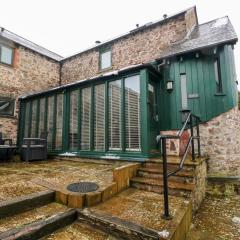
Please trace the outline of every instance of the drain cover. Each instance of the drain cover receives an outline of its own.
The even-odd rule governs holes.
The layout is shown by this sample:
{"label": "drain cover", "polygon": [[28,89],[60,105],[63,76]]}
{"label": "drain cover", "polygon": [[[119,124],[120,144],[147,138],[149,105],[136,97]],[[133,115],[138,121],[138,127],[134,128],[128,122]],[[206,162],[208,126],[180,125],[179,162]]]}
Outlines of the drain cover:
{"label": "drain cover", "polygon": [[96,191],[99,187],[96,183],[92,182],[79,182],[77,183],[73,183],[67,186],[67,188],[69,191],[76,192],[84,193]]}

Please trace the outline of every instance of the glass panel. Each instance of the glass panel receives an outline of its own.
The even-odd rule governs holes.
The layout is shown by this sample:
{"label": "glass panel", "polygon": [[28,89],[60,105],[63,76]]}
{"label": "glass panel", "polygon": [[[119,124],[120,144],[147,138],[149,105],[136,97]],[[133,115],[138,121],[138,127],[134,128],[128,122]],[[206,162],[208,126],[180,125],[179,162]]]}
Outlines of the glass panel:
{"label": "glass panel", "polygon": [[91,105],[91,88],[90,87],[82,89],[81,100],[81,150],[90,150],[90,131]]}
{"label": "glass panel", "polygon": [[42,133],[46,130],[44,129],[45,115],[45,98],[41,98],[40,100],[39,113],[39,128],[38,135],[40,138],[41,134]]}
{"label": "glass panel", "polygon": [[47,123],[48,139],[48,148],[51,149],[52,149],[52,145],[53,129],[54,125],[53,123],[54,107],[54,97],[52,96],[48,98],[48,116]]}
{"label": "glass panel", "polygon": [[32,112],[31,127],[31,136],[32,138],[36,137],[36,131],[37,125],[36,127],[37,121],[37,100],[34,100],[32,103]]}
{"label": "glass panel", "polygon": [[74,90],[76,91],[72,91],[70,95],[70,118],[69,123],[70,121],[69,132],[69,148],[72,149],[77,149],[78,147],[78,108],[79,110],[78,103],[79,90]]}
{"label": "glass panel", "polygon": [[149,106],[148,104],[149,108],[149,116],[151,120],[156,119],[156,114],[157,116],[156,109],[156,90],[155,86],[152,82],[148,84],[148,90]]}
{"label": "glass panel", "polygon": [[222,93],[222,84],[220,70],[219,60],[217,59],[215,59],[214,64],[215,79],[216,83],[216,87],[217,93]]}
{"label": "glass panel", "polygon": [[14,110],[15,104],[15,100],[13,99],[2,97],[0,97],[0,116],[14,116]]}
{"label": "glass panel", "polygon": [[59,149],[58,150],[62,148],[62,135],[63,119],[63,94],[58,94],[57,97],[56,115],[56,134],[55,145],[55,149]]}
{"label": "glass panel", "polygon": [[1,47],[1,62],[7,64],[11,65],[12,64],[13,50],[13,49],[8,47],[2,46]]}
{"label": "glass panel", "polygon": [[103,84],[95,86],[95,90],[94,95],[95,93],[94,100],[94,147],[96,151],[102,151],[104,150],[105,142],[105,86],[106,85]]}
{"label": "glass panel", "polygon": [[182,104],[182,109],[185,110],[188,108],[188,104],[187,93],[187,83],[186,74],[181,74],[181,88]]}
{"label": "glass panel", "polygon": [[121,148],[121,80],[117,80],[109,83],[109,150],[120,150]]}
{"label": "glass panel", "polygon": [[141,150],[140,143],[140,80],[138,74],[137,76],[129,77],[125,79],[125,128],[126,146],[126,150],[133,151],[139,151]]}
{"label": "glass panel", "polygon": [[111,67],[111,50],[101,53],[101,60],[100,58],[101,65],[101,69],[103,69]]}
{"label": "glass panel", "polygon": [[30,114],[30,102],[27,102],[25,105],[26,109],[25,110],[25,119],[24,132],[24,136],[25,138],[29,137],[29,130],[30,118],[29,120]]}

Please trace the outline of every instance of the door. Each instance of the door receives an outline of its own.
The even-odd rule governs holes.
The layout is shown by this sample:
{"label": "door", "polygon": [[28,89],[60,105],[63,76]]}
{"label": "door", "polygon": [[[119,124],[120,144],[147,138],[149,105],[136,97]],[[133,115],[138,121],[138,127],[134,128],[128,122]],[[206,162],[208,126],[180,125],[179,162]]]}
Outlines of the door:
{"label": "door", "polygon": [[149,147],[150,153],[154,153],[159,152],[159,151],[156,140],[157,135],[159,135],[159,114],[157,101],[158,99],[158,83],[155,81],[150,79],[148,83],[148,117],[150,134],[149,139],[150,137]]}

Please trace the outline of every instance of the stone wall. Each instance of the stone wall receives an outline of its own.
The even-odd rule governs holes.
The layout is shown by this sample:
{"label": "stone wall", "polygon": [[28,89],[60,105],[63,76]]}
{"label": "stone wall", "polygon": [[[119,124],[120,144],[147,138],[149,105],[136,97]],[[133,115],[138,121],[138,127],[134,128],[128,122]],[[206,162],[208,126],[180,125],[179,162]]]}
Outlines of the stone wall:
{"label": "stone wall", "polygon": [[13,118],[0,117],[0,132],[3,132],[4,136],[16,139],[17,133],[18,111],[18,107],[17,98],[22,95],[51,88],[57,86],[59,83],[59,63],[23,47],[20,46],[15,49],[14,66],[8,66],[0,63],[0,96],[10,97],[16,99],[16,108],[15,113]]}
{"label": "stone wall", "polygon": [[[126,37],[116,40],[110,44],[112,51],[112,68],[107,70],[116,70],[127,66],[151,61],[161,56],[162,51],[172,43],[181,40],[186,36],[188,31],[197,23],[197,19],[195,9],[193,8],[184,13],[180,14],[180,15],[155,25],[128,35]],[[62,71],[62,83],[64,84],[78,80],[88,78],[100,74],[99,67],[99,50],[97,47],[81,53],[69,58],[63,62]]]}
{"label": "stone wall", "polygon": [[[209,156],[208,165],[208,174],[219,176],[240,176],[240,111],[237,106],[229,111],[222,114],[216,117],[211,120],[200,125],[201,151],[202,156]],[[179,140],[168,140],[167,145],[167,151],[168,155],[178,156],[182,155],[187,142],[186,138],[189,138],[190,132],[188,134],[185,132],[184,136],[181,140],[179,145]],[[178,131],[162,131],[161,134],[164,135],[176,135]],[[197,146],[195,146],[196,152],[197,150]]]}
{"label": "stone wall", "polygon": [[229,111],[220,115],[217,117],[205,123],[201,124],[200,128],[201,140],[201,144],[202,154],[207,154],[210,158],[208,162],[208,173],[211,174],[233,176],[240,176],[240,112],[237,107],[235,107]]}

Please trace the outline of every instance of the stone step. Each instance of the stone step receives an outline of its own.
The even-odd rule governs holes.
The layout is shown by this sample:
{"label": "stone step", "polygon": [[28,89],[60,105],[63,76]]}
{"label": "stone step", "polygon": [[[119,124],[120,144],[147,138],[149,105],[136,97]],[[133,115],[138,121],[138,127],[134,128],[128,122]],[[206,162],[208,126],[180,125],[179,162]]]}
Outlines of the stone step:
{"label": "stone step", "polygon": [[162,238],[161,238],[156,230],[150,229],[146,227],[141,226],[135,223],[129,221],[123,220],[117,217],[114,217],[103,212],[99,213],[101,212],[92,211],[88,209],[83,209],[85,210],[78,210],[78,218],[79,222],[80,222],[101,230],[105,232],[113,235],[116,239],[137,240],[144,240],[148,239],[151,240],[164,239]]}
{"label": "stone step", "polygon": [[[154,192],[159,194],[163,194],[163,186],[153,185],[148,185],[144,183],[135,182],[131,182],[131,186],[137,189],[142,190],[148,191],[150,192]],[[169,188],[168,191],[169,195],[179,197],[183,197],[190,198],[191,194],[191,191],[185,190],[175,189]]]}
{"label": "stone step", "polygon": [[[153,179],[161,180],[163,179],[163,175],[162,173],[154,172],[145,171],[145,169],[141,170],[138,170],[137,173],[137,177]],[[193,183],[194,180],[193,177],[180,176],[176,176],[174,175],[169,178],[169,182],[172,181],[182,183]]]}
{"label": "stone step", "polygon": [[[155,174],[161,174],[162,176],[163,172],[163,169],[161,168],[157,168],[145,167],[141,167],[143,168],[139,168],[138,171],[150,173]],[[195,175],[193,171],[189,170],[181,169],[183,170],[181,170],[174,175],[184,177],[188,177],[190,178],[195,176],[193,175]],[[176,169],[176,167],[174,168],[168,168],[168,170],[169,172],[174,170],[175,169]]]}
{"label": "stone step", "polygon": [[[148,161],[144,163],[143,166],[143,167],[155,169],[162,169],[162,163],[159,163],[151,162]],[[195,168],[195,166],[184,165],[182,170],[186,171],[187,172],[194,172]],[[178,164],[174,164],[168,163],[167,166],[168,164],[168,169],[171,170],[175,170],[177,167],[178,169],[179,163]]]}

